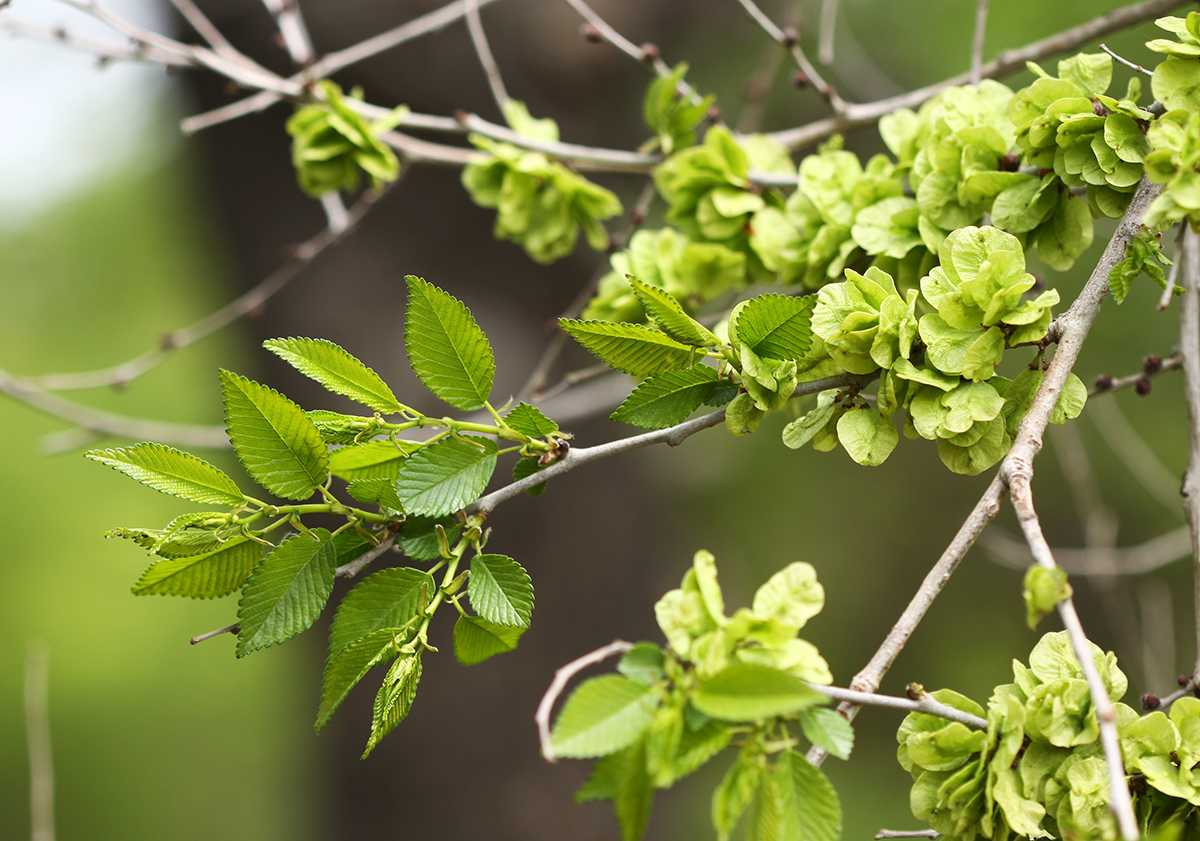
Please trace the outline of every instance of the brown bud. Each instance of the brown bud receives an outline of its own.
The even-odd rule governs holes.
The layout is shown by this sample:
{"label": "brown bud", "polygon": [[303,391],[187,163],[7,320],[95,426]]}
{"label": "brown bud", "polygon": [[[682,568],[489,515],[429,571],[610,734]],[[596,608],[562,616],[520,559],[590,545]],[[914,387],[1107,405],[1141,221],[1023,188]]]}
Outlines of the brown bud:
{"label": "brown bud", "polygon": [[794,26],[787,26],[782,31],[782,38],[781,42],[785,47],[790,48],[794,46],[799,41],[799,34],[797,30]]}
{"label": "brown bud", "polygon": [[1138,379],[1135,385],[1135,391],[1140,396],[1145,396],[1149,394],[1152,387],[1152,383],[1149,377],[1144,375]]}
{"label": "brown bud", "polygon": [[1163,366],[1163,362],[1162,357],[1152,354],[1145,357],[1144,364],[1144,372],[1147,374],[1154,374],[1160,372]]}
{"label": "brown bud", "polygon": [[1096,116],[1102,117],[1107,116],[1109,112],[1102,103],[1097,100],[1094,100],[1093,111]]}
{"label": "brown bud", "polygon": [[274,46],[280,49],[286,49],[286,42],[282,34],[278,32],[275,32],[272,38],[272,42]]}
{"label": "brown bud", "polygon": [[1141,698],[1141,705],[1144,710],[1149,711],[1157,710],[1161,704],[1159,697],[1151,693],[1146,693]]}
{"label": "brown bud", "polygon": [[906,695],[912,700],[916,701],[921,699],[926,694],[922,684],[914,682],[909,684],[906,688]]}
{"label": "brown bud", "polygon": [[169,350],[175,348],[177,345],[177,341],[174,333],[170,332],[166,332],[161,335],[159,339],[159,345],[162,350]]}
{"label": "brown bud", "polygon": [[652,43],[646,42],[641,47],[643,62],[654,64],[660,57],[660,52],[658,46]]}
{"label": "brown bud", "polygon": [[1104,374],[1100,374],[1095,379],[1094,386],[1097,391],[1106,391],[1112,388],[1113,384],[1113,379],[1110,375]]}
{"label": "brown bud", "polygon": [[1177,677],[1177,685],[1181,687],[1185,687],[1189,683],[1190,679],[1187,675],[1181,675]]}
{"label": "brown bud", "polygon": [[594,44],[602,43],[604,39],[599,29],[590,23],[586,23],[580,27],[580,33],[586,42]]}

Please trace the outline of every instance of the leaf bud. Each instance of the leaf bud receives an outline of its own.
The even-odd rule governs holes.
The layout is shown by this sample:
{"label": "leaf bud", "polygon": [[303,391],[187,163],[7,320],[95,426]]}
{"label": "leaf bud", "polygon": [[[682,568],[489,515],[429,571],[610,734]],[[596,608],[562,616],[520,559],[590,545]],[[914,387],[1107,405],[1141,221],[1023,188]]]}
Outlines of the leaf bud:
{"label": "leaf bud", "polygon": [[1181,687],[1186,687],[1190,680],[1189,676],[1185,675],[1181,675],[1177,677],[1177,685]]}
{"label": "leaf bud", "polygon": [[1162,357],[1152,354],[1145,357],[1144,364],[1144,372],[1149,375],[1161,372],[1163,365]]}
{"label": "leaf bud", "polygon": [[1104,117],[1108,115],[1108,110],[1102,103],[1097,100],[1093,100],[1093,112],[1095,116]]}
{"label": "leaf bud", "polygon": [[580,27],[580,33],[586,42],[594,44],[603,43],[603,38],[598,28],[588,22]]}
{"label": "leaf bud", "polygon": [[1152,382],[1148,376],[1144,375],[1138,379],[1135,386],[1136,393],[1140,396],[1145,396],[1149,394],[1152,386]]}
{"label": "leaf bud", "polygon": [[792,77],[792,84],[798,89],[802,90],[808,87],[811,83],[809,76],[802,71],[796,70]]}
{"label": "leaf bud", "polygon": [[1111,389],[1113,385],[1113,379],[1110,375],[1104,374],[1100,374],[1095,378],[1094,387],[1096,391],[1101,392]]}
{"label": "leaf bud", "polygon": [[648,64],[652,64],[656,62],[660,59],[660,52],[658,46],[653,43],[648,42],[641,45],[642,56],[642,60]]}
{"label": "leaf bud", "polygon": [[1157,710],[1161,704],[1159,697],[1151,693],[1146,693],[1141,698],[1141,705],[1144,710],[1149,711]]}
{"label": "leaf bud", "polygon": [[795,26],[785,26],[782,31],[782,35],[781,44],[787,48],[791,48],[798,42],[799,34]]}
{"label": "leaf bud", "polygon": [[906,690],[907,697],[915,701],[921,700],[925,695],[925,690],[922,684],[914,682],[907,685]]}

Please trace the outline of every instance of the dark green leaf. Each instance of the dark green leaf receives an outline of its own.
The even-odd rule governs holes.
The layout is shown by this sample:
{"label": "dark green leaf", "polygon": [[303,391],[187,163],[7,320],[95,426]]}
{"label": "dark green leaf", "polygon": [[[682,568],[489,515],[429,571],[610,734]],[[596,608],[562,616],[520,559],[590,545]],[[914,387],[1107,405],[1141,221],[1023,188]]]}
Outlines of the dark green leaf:
{"label": "dark green leaf", "polygon": [[580,803],[598,800],[612,800],[623,841],[637,841],[645,831],[654,795],[653,785],[647,772],[645,741],[642,740],[618,752],[602,758],[596,765],[590,778],[575,796],[575,802]]}
{"label": "dark green leaf", "polygon": [[474,436],[444,438],[426,446],[410,457],[401,470],[396,487],[405,511],[418,515],[438,517],[458,511],[481,495],[495,470],[498,448],[492,440]]}
{"label": "dark green leaf", "polygon": [[665,653],[659,646],[648,642],[639,642],[624,654],[617,666],[618,671],[626,677],[647,686],[652,685],[664,676]]}
{"label": "dark green leaf", "polygon": [[611,420],[649,429],[662,429],[680,423],[715,394],[719,383],[716,369],[703,365],[698,365],[693,368],[670,371],[646,378],[613,414]]}
{"label": "dark green leaf", "polygon": [[281,357],[302,373],[319,382],[332,392],[346,396],[385,414],[399,413],[404,409],[391,390],[375,372],[338,345],[322,339],[286,338],[265,341],[263,346]]}
{"label": "dark green leaf", "polygon": [[455,657],[464,665],[474,665],[501,653],[514,650],[525,629],[520,627],[511,627],[495,625],[477,617],[460,615],[454,627],[454,635]]}
{"label": "dark green leaf", "polygon": [[402,511],[403,507],[396,493],[394,480],[386,478],[353,480],[347,484],[347,493],[360,503],[377,505],[396,511]]}
{"label": "dark green leaf", "polygon": [[486,337],[465,305],[452,296],[420,278],[411,275],[406,277],[409,290],[406,324],[406,339],[409,360],[413,370],[421,380],[435,395],[456,408],[467,410],[480,408],[488,398],[493,384],[495,368],[493,353]]}
{"label": "dark green leaf", "polygon": [[511,627],[529,628],[533,606],[533,588],[527,572],[515,561],[507,556],[495,554],[481,554],[474,557],[471,562],[468,583],[468,594],[472,608],[480,617],[493,624]]}
{"label": "dark green leaf", "polygon": [[160,561],[150,566],[132,588],[134,595],[178,595],[193,598],[214,598],[228,595],[243,585],[262,557],[262,545],[241,536],[229,540],[223,546],[210,552]]}
{"label": "dark green leaf", "polygon": [[218,468],[195,456],[156,443],[141,443],[131,447],[88,451],[87,457],[113,468],[159,491],[198,503],[239,507],[246,500],[234,481]]}
{"label": "dark green leaf", "polygon": [[[287,539],[266,556],[245,585],[238,612],[239,628],[237,656],[242,657],[254,651],[286,640],[308,628],[321,612],[332,591],[339,550],[330,533],[324,529],[314,529],[311,534],[296,534]],[[359,539],[353,534],[342,534],[338,537]]]}
{"label": "dark green leaf", "polygon": [[396,543],[407,557],[421,561],[434,560],[440,556],[435,526],[442,525],[449,543],[453,544],[456,540],[460,529],[450,517],[434,518],[409,516],[405,520]]}
{"label": "dark green leaf", "polygon": [[314,424],[296,404],[272,389],[222,369],[220,373],[224,393],[226,425],[235,452],[251,477],[277,496],[295,500],[305,500],[328,476],[328,450]]}
{"label": "dark green leaf", "polygon": [[[513,481],[516,482],[536,473],[545,467],[539,463],[539,458],[521,458],[513,465]],[[526,493],[536,498],[545,492],[547,486],[546,482],[542,482],[526,490]]]}
{"label": "dark green leaf", "polygon": [[761,781],[763,769],[759,762],[757,754],[743,750],[728,771],[713,793],[712,810],[712,819],[720,841],[727,841],[738,821],[753,800]]}

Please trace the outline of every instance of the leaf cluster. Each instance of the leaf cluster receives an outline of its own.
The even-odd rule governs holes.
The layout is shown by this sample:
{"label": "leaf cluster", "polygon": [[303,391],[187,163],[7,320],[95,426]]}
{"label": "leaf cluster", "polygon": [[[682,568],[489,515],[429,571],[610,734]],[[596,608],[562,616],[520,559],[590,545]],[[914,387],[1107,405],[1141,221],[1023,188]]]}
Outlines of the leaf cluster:
{"label": "leaf cluster", "polygon": [[833,679],[816,648],[796,634],[824,605],[824,593],[811,566],[797,561],[774,575],[756,592],[752,608],[740,608],[728,617],[712,554],[698,551],[679,589],[668,592],[655,606],[656,617],[668,643],[666,649],[649,642],[638,643],[620,661],[617,674],[593,678],[579,685],[563,707],[552,732],[553,749],[561,756],[600,759],[576,800],[611,800],[624,840],[633,841],[644,833],[656,789],[669,787],[729,746],[738,747],[738,755],[713,794],[712,816],[719,838],[726,840],[745,813],[749,839],[806,838],[834,841],[841,835],[841,807],[828,779],[798,751],[800,735],[844,760],[854,744],[850,723],[822,705],[828,699],[809,684],[827,684]]}

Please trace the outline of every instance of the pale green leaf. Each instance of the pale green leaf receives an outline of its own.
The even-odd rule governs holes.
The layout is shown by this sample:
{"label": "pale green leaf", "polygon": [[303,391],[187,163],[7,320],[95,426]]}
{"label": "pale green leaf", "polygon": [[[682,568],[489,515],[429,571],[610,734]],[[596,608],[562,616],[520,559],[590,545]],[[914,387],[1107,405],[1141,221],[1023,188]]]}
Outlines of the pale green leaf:
{"label": "pale green leaf", "polygon": [[375,699],[370,737],[361,758],[365,759],[385,736],[401,723],[410,711],[422,671],[420,653],[412,654],[402,654],[393,662]]}
{"label": "pale green leaf", "polygon": [[306,500],[328,476],[328,456],[326,446],[314,424],[296,404],[272,389],[222,369],[220,375],[224,394],[226,425],[235,452],[251,477],[277,496],[295,500]]}
{"label": "pale green leaf", "polygon": [[760,784],[763,770],[755,754],[742,751],[714,791],[712,803],[712,819],[719,841],[727,841],[741,816],[750,805]]}
{"label": "pale green leaf", "polygon": [[332,392],[343,395],[385,414],[399,413],[404,409],[391,390],[375,372],[340,346],[323,339],[288,338],[267,340],[263,346],[278,355],[302,373],[320,383]]}
{"label": "pale green leaf", "polygon": [[715,718],[734,721],[751,721],[791,713],[828,701],[826,696],[809,687],[804,681],[792,674],[765,665],[735,662],[712,677],[699,682],[692,700],[694,706],[702,712]]}
{"label": "pale green leaf", "polygon": [[835,711],[825,707],[815,707],[802,711],[800,717],[801,726],[806,738],[815,745],[824,749],[830,754],[842,760],[848,760],[854,744],[854,732],[852,724]]}
{"label": "pale green leaf", "polygon": [[825,595],[823,587],[818,581],[814,567],[808,563],[796,561],[792,563],[769,578],[756,592],[753,603],[753,613],[763,620],[773,620],[798,630],[823,609]]}
{"label": "pale green leaf", "polygon": [[333,450],[329,455],[329,470],[334,476],[349,481],[353,480],[383,478],[395,480],[408,457],[422,446],[412,442],[402,441],[382,440],[370,441]]}
{"label": "pale green leaf", "polygon": [[794,751],[787,751],[780,763],[780,769],[787,767],[790,772],[794,797],[792,808],[796,810],[801,838],[807,841],[839,841],[842,830],[842,811],[836,791],[821,770],[807,761],[804,756]]}
{"label": "pale green leaf", "polygon": [[521,627],[511,627],[495,625],[477,617],[460,615],[455,625],[453,634],[456,659],[464,665],[474,665],[498,654],[514,650],[525,629]]}
{"label": "pale green leaf", "polygon": [[401,470],[397,483],[397,492],[407,512],[418,515],[438,517],[458,511],[480,496],[494,472],[498,449],[493,440],[474,436],[465,436],[443,439],[426,446],[410,457]]}
{"label": "pale green leaf", "polygon": [[572,758],[585,758],[603,756],[614,753],[636,742],[650,725],[659,700],[647,686],[618,675],[605,675],[588,680],[580,685],[568,700],[556,721],[552,733],[552,742],[557,755]]}
{"label": "pale green leaf", "polygon": [[639,683],[650,686],[664,677],[665,652],[659,646],[648,642],[639,642],[623,655],[617,666],[618,671],[626,677]]}
{"label": "pale green leaf", "polygon": [[207,553],[159,561],[148,568],[132,588],[134,595],[178,595],[193,598],[216,598],[230,594],[243,585],[262,557],[262,545],[246,538],[236,537],[226,542],[223,546]]}
{"label": "pale green leaf", "polygon": [[653,801],[654,789],[647,770],[645,741],[640,739],[637,743],[601,759],[596,765],[591,776],[575,796],[576,803],[604,800],[612,801],[623,841],[637,841],[645,831]]}
{"label": "pale green leaf", "polygon": [[715,395],[719,382],[716,370],[706,365],[698,365],[693,368],[669,371],[649,377],[643,381],[612,415],[611,420],[649,429],[662,429],[678,424]]}
{"label": "pale green leaf", "polygon": [[804,358],[811,344],[812,337],[811,318],[816,296],[795,297],[776,294],[766,294],[750,300],[738,309],[733,327],[739,343],[750,348],[760,357],[783,360]]}
{"label": "pale green leaf", "polygon": [[684,367],[692,357],[693,349],[661,332],[640,325],[608,322],[560,319],[559,323],[563,330],[573,337],[599,358],[614,368],[634,376],[646,376]]}
{"label": "pale green leaf", "polygon": [[898,443],[899,436],[894,423],[872,408],[847,410],[838,420],[837,427],[839,441],[853,460],[862,466],[877,466],[884,462]]}
{"label": "pale green leaf", "polygon": [[411,275],[406,277],[409,290],[406,324],[406,338],[408,357],[413,370],[425,386],[440,398],[456,408],[467,410],[480,408],[488,398],[494,381],[495,365],[491,347],[486,337],[465,305],[452,296],[420,278]]}
{"label": "pale green leaf", "polygon": [[1027,625],[1033,630],[1043,617],[1054,610],[1059,602],[1071,596],[1073,592],[1066,571],[1059,568],[1048,568],[1035,564],[1028,569],[1023,582],[1023,593],[1027,614]]}
{"label": "pale green leaf", "polygon": [[[339,550],[330,533],[324,529],[315,529],[309,534],[297,534],[290,537],[268,554],[250,577],[244,588],[238,611],[239,626],[237,656],[242,657],[256,650],[285,641],[311,626],[323,608],[332,591]],[[350,532],[338,538],[362,540]]]}
{"label": "pale green leaf", "polygon": [[195,456],[156,443],[141,443],[130,447],[90,451],[85,454],[88,458],[109,466],[148,486],[165,493],[198,503],[239,507],[245,499],[235,482],[218,468]]}
{"label": "pale green leaf", "polygon": [[321,701],[315,726],[316,731],[320,732],[352,689],[370,670],[396,651],[398,646],[404,642],[403,631],[397,628],[388,628],[376,631],[360,639],[328,658],[324,671]]}
{"label": "pale green leaf", "polygon": [[539,438],[558,431],[558,425],[537,408],[525,402],[521,402],[506,415],[504,420],[511,428],[531,438]]}
{"label": "pale green leaf", "polygon": [[514,559],[498,554],[479,554],[471,560],[468,584],[468,595],[472,608],[483,619],[496,625],[527,628],[530,624],[534,598],[532,583],[526,571]]}
{"label": "pale green leaf", "polygon": [[377,505],[397,511],[403,511],[403,506],[396,492],[394,480],[386,478],[357,479],[348,482],[346,490],[349,495],[359,502],[366,504]]}
{"label": "pale green leaf", "polygon": [[408,567],[397,567],[379,571],[359,582],[343,599],[338,608],[330,630],[329,652],[332,657],[358,640],[385,628],[401,628],[415,616],[422,587],[426,588],[427,597],[431,599],[438,586],[428,573]]}
{"label": "pale green leaf", "polygon": [[676,298],[662,288],[645,283],[629,274],[627,279],[646,312],[664,332],[672,338],[685,344],[701,347],[711,347],[721,344],[721,340],[708,329],[688,315]]}

